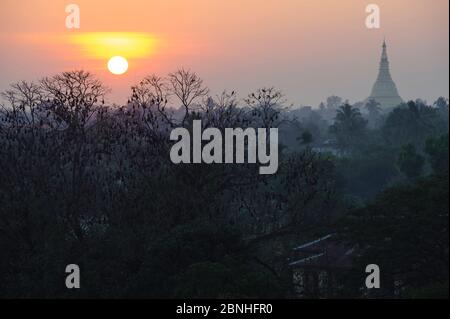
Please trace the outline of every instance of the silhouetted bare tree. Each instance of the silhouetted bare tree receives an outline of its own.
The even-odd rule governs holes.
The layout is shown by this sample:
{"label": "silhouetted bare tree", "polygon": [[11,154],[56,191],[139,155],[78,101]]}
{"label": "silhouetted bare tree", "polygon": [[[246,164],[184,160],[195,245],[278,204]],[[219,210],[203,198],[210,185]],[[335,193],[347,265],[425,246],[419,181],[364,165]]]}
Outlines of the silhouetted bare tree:
{"label": "silhouetted bare tree", "polygon": [[193,106],[193,103],[207,97],[209,90],[203,83],[203,80],[199,77],[195,73],[184,69],[180,69],[175,72],[169,74],[170,89],[172,94],[176,96],[180,101],[185,110],[185,114],[182,120],[181,124],[184,125],[187,118]]}

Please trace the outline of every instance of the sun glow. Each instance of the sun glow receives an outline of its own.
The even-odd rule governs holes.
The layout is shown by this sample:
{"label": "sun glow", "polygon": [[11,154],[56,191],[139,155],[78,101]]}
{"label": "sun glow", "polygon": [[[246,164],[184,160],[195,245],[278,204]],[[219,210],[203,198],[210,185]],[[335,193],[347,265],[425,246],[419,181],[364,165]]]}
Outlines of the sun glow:
{"label": "sun glow", "polygon": [[114,56],[123,56],[128,58],[128,59],[148,57],[154,53],[159,39],[155,36],[147,33],[125,32],[94,32],[92,33],[83,33],[73,35],[72,40],[73,43],[81,46],[81,48],[89,58],[105,59]]}

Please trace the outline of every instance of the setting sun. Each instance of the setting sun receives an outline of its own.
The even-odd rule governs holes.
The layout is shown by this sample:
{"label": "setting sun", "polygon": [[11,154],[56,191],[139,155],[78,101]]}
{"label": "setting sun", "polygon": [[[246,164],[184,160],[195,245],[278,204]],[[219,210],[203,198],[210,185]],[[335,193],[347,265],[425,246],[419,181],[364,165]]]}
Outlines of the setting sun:
{"label": "setting sun", "polygon": [[108,69],[112,74],[119,75],[123,74],[127,71],[128,67],[128,62],[124,57],[118,56],[113,56],[108,62]]}

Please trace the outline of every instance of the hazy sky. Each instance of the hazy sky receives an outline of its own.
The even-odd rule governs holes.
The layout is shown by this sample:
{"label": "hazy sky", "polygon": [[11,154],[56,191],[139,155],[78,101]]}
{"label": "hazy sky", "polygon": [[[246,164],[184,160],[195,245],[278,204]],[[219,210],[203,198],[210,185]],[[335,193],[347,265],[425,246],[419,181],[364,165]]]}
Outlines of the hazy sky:
{"label": "hazy sky", "polygon": [[[8,84],[20,80],[34,80],[66,70],[88,69],[97,75],[113,90],[108,100],[123,104],[130,91],[129,87],[146,75],[154,73],[163,75],[180,67],[188,68],[198,73],[215,94],[225,89],[235,90],[243,97],[260,86],[275,86],[282,89],[289,101],[297,105],[317,105],[328,96],[334,94],[356,101],[366,99],[376,78],[383,36],[386,36],[392,76],[403,99],[423,98],[431,102],[441,95],[449,96],[449,0],[443,0],[224,0],[28,0],[0,0],[0,90],[7,88]],[[105,66],[118,43],[109,48],[100,47],[108,38],[120,33],[120,38],[128,41],[120,51],[129,61],[130,68],[126,74],[119,76],[110,74]],[[65,6],[70,3],[77,3],[81,10],[81,29],[68,31],[65,26]],[[381,28],[377,30],[365,28],[366,4],[377,3],[381,10]]]}

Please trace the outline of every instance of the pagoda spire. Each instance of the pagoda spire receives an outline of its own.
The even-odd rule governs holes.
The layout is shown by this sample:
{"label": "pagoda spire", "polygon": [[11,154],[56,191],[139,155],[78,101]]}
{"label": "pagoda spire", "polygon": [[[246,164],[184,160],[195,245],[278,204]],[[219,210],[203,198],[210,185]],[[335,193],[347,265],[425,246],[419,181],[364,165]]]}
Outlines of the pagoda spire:
{"label": "pagoda spire", "polygon": [[392,107],[402,103],[403,101],[399,95],[395,84],[391,77],[389,61],[387,51],[387,46],[385,38],[384,38],[382,46],[382,52],[379,66],[379,70],[378,75],[370,96],[369,99],[373,99],[377,101],[381,106]]}
{"label": "pagoda spire", "polygon": [[391,82],[392,80],[390,73],[389,65],[389,61],[387,53],[387,47],[385,39],[383,42],[382,48],[382,52],[379,69],[378,80],[386,81],[390,80]]}

